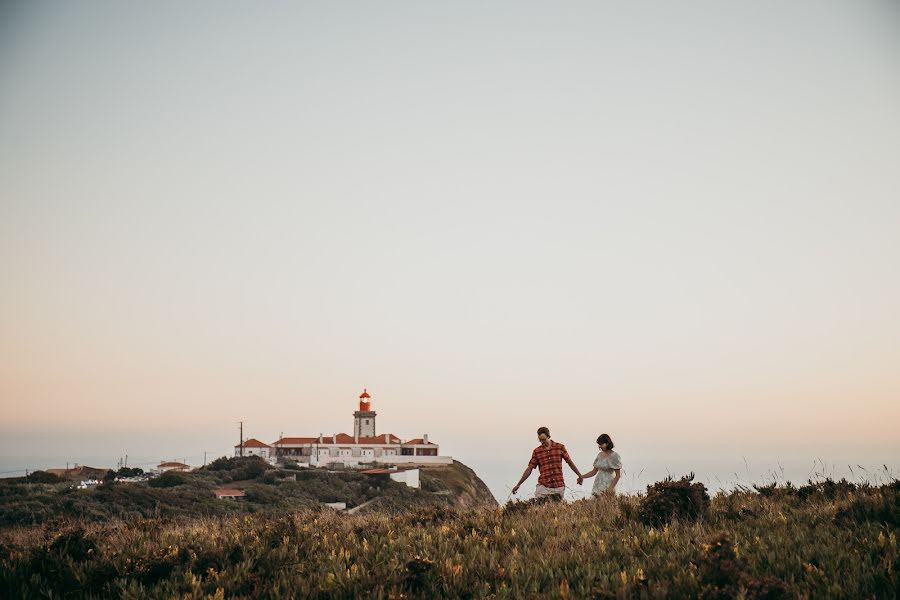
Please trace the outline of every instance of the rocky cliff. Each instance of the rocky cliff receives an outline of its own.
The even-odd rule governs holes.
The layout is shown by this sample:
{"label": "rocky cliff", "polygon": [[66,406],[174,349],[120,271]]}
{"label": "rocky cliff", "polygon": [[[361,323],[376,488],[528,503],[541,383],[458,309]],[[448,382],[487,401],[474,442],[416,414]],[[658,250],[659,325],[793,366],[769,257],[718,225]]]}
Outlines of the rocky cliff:
{"label": "rocky cliff", "polygon": [[497,502],[487,486],[471,468],[457,460],[451,465],[440,467],[430,467],[422,468],[420,472],[420,480],[421,490],[438,496],[443,495],[450,497],[450,505],[462,508],[491,507],[497,506]]}

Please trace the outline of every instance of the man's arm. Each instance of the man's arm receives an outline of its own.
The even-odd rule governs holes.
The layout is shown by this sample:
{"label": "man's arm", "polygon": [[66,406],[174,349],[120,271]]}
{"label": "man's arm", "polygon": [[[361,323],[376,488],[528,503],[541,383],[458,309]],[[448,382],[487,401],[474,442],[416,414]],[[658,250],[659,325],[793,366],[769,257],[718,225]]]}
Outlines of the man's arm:
{"label": "man's arm", "polygon": [[533,452],[528,464],[519,481],[512,489],[512,494],[516,494],[520,486],[530,475],[533,470],[538,466],[539,462],[535,452]]}
{"label": "man's arm", "polygon": [[534,468],[529,464],[526,468],[517,484],[512,488],[512,494],[516,494],[521,484],[526,480],[527,480]]}
{"label": "man's arm", "polygon": [[581,473],[570,457],[564,446],[561,454],[566,462],[579,478],[583,478]]}

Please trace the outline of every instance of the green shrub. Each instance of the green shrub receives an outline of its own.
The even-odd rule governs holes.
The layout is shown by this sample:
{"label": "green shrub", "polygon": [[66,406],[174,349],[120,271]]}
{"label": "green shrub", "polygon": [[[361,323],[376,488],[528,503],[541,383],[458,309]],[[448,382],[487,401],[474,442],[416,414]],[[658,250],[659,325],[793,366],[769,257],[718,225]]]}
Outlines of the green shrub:
{"label": "green shrub", "polygon": [[417,593],[421,593],[432,586],[436,576],[436,571],[434,562],[429,559],[418,556],[406,563],[405,570],[404,585],[410,592]]}
{"label": "green shrub", "polygon": [[548,504],[552,502],[558,502],[562,499],[558,496],[545,496],[541,497],[534,497],[527,500],[509,500],[503,507],[503,516],[513,515],[527,511],[533,507]]}
{"label": "green shrub", "polygon": [[896,529],[900,529],[900,493],[895,486],[883,486],[879,492],[855,498],[847,505],[839,508],[835,516],[836,523],[843,525],[871,522],[878,523]]}
{"label": "green shrub", "polygon": [[245,490],[246,500],[253,503],[267,505],[275,505],[284,499],[284,495],[276,488],[266,485],[252,485]]}
{"label": "green shrub", "polygon": [[766,485],[753,485],[753,488],[758,492],[760,496],[768,498],[779,499],[798,495],[797,494],[797,487],[796,489],[790,481],[781,486],[774,482]]}
{"label": "green shrub", "polygon": [[293,474],[289,474],[285,471],[280,469],[270,469],[263,473],[261,476],[257,477],[257,481],[271,485],[276,484],[285,479],[293,476]]}
{"label": "green shrub", "polygon": [[173,471],[169,471],[147,482],[150,486],[156,488],[168,488],[186,484],[188,480],[187,476],[182,473]]}
{"label": "green shrub", "polygon": [[56,475],[45,471],[39,470],[31,473],[27,476],[26,481],[33,484],[52,484],[61,482],[64,480]]}
{"label": "green shrub", "polygon": [[234,467],[234,459],[223,456],[214,460],[207,465],[201,468],[202,470],[213,471],[231,471]]}
{"label": "green shrub", "polygon": [[251,456],[247,457],[230,457],[232,458],[221,457],[213,461],[208,465],[200,469],[200,472],[216,472],[221,474],[219,478],[221,482],[248,480],[255,479],[270,469],[269,465],[263,458],[256,456]]}
{"label": "green shrub", "polygon": [[64,530],[49,544],[49,551],[55,553],[66,556],[76,561],[83,561],[88,559],[96,551],[97,545],[86,534],[84,529],[81,525],[77,525],[69,529]]}
{"label": "green shrub", "polygon": [[639,509],[640,518],[645,524],[656,527],[668,523],[674,519],[685,521],[694,521],[706,515],[710,505],[710,500],[706,487],[701,483],[692,483],[695,475],[692,473],[677,480],[670,477],[663,481],[648,486],[646,495],[641,501]]}
{"label": "green shrub", "polygon": [[797,491],[797,496],[804,501],[815,496],[823,498],[827,500],[833,500],[840,497],[844,497],[857,489],[856,484],[849,482],[845,479],[835,482],[830,478],[826,478],[825,480],[814,482],[810,480],[807,485],[801,486]]}
{"label": "green shrub", "polygon": [[720,533],[704,546],[701,555],[696,561],[701,584],[700,598],[704,600],[723,600],[735,598],[745,598],[749,600],[787,600],[797,596],[789,584],[773,576],[766,576],[762,578],[754,578],[749,572],[749,567],[746,559],[739,557],[729,536],[724,533]]}
{"label": "green shrub", "polygon": [[117,477],[134,477],[139,476],[144,474],[144,470],[142,468],[134,467],[121,467],[117,472]]}

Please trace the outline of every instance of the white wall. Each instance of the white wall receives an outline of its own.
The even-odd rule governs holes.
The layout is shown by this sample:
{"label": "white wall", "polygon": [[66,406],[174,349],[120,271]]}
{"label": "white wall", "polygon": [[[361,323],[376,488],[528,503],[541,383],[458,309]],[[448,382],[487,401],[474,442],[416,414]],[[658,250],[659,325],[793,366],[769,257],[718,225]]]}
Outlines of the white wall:
{"label": "white wall", "polygon": [[[269,448],[252,448],[244,447],[243,456],[259,456],[267,459],[269,456]],[[241,456],[241,451],[240,447],[235,447],[235,456],[237,457]]]}
{"label": "white wall", "polygon": [[[314,456],[286,456],[282,458],[302,463],[323,466],[329,462],[341,462],[348,466],[354,466],[360,463],[366,463],[375,462],[401,465],[405,464],[438,465],[447,465],[453,463],[453,458],[449,456],[428,456],[400,455],[399,449],[375,447],[374,454],[359,455],[354,451],[339,450],[335,448],[318,447],[318,458]],[[385,450],[393,451],[397,454],[384,454]],[[316,449],[312,448],[312,453],[315,454]]]}
{"label": "white wall", "polygon": [[400,471],[390,474],[391,479],[405,484],[410,487],[416,488],[420,487],[419,469],[410,469],[408,470]]}
{"label": "white wall", "polygon": [[190,470],[190,467],[186,468],[180,467],[158,467],[154,470],[160,473],[164,473],[169,471],[173,471],[185,472]]}

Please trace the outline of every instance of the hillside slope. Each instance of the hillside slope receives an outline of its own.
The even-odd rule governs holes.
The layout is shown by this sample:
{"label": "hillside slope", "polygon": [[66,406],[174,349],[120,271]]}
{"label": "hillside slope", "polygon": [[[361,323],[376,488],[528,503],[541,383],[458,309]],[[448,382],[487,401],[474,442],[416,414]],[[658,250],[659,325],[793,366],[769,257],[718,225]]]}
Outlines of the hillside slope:
{"label": "hillside slope", "polygon": [[465,510],[497,507],[498,503],[485,484],[471,468],[456,460],[452,465],[420,468],[420,490],[410,490],[405,494],[382,494],[353,510],[353,514],[400,514],[429,507],[446,507]]}
{"label": "hillside slope", "polygon": [[501,508],[457,509],[443,507],[417,508],[402,514],[342,514],[322,509],[195,519],[185,524],[150,519],[131,522],[75,522],[0,530],[0,587],[10,598],[45,598],[49,597],[210,598],[436,598],[745,598],[749,600],[809,598],[896,598],[900,583],[900,554],[897,543],[900,490],[896,482],[881,487],[826,483],[800,487],[767,487],[716,495],[695,521],[677,519],[664,526],[650,526],[642,519],[645,499],[634,497],[584,499],[570,504],[521,502]]}
{"label": "hillside slope", "polygon": [[448,492],[453,499],[452,505],[462,508],[494,507],[498,503],[487,486],[471,468],[458,461],[454,461],[453,465],[442,467],[433,467],[423,468],[420,472],[420,484],[422,490],[438,494]]}
{"label": "hillside slope", "polygon": [[[181,519],[262,512],[275,513],[318,507],[323,503],[342,502],[349,508],[365,506],[365,512],[388,512],[394,514],[429,506],[461,508],[494,507],[496,502],[486,486],[471,469],[459,462],[449,466],[423,468],[420,473],[421,489],[414,489],[390,479],[388,474],[370,475],[351,470],[343,471],[274,469],[259,458],[219,458],[205,468],[185,474],[169,474],[147,483],[108,483],[88,489],[73,489],[71,483],[26,483],[20,480],[0,480],[0,527],[39,524],[60,517],[77,517],[85,521],[102,521],[113,518],[142,518]],[[246,501],[217,501],[212,490],[223,487],[236,488],[246,492]]]}

